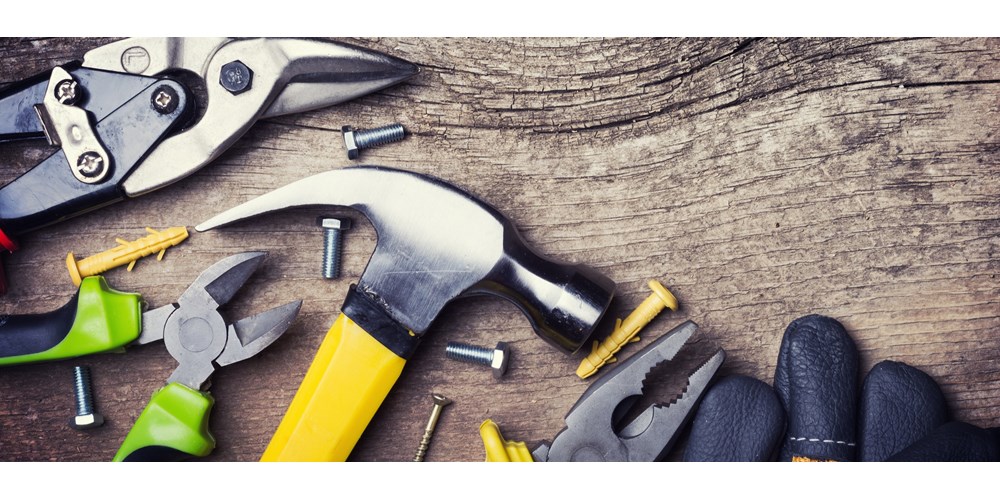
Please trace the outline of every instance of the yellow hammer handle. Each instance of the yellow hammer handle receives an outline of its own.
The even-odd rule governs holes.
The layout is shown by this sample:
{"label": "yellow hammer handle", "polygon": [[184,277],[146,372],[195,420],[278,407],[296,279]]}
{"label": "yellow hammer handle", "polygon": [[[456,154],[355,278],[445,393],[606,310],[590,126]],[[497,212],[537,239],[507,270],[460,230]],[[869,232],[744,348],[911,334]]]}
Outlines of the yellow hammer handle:
{"label": "yellow hammer handle", "polygon": [[323,341],[293,400],[260,461],[345,461],[361,435],[401,373],[406,360],[389,350],[344,314],[340,314]]}

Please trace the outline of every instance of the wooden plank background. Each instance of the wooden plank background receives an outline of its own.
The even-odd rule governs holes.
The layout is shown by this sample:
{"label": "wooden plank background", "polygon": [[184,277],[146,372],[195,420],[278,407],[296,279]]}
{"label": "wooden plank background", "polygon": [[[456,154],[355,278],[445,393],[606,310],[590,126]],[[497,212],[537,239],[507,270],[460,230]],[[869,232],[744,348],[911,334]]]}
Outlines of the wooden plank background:
{"label": "wooden plank background", "polygon": [[[997,284],[1000,236],[1000,41],[993,39],[356,39],[347,41],[419,63],[422,72],[407,83],[337,107],[262,121],[215,163],[171,187],[23,237],[23,250],[5,259],[10,289],[0,301],[0,314],[47,312],[65,303],[75,291],[62,264],[67,251],[82,257],[114,246],[113,237],[142,237],[144,227],[193,226],[218,212],[307,175],[349,165],[338,130],[346,123],[362,128],[400,121],[411,133],[405,141],[364,152],[363,162],[409,169],[444,178],[489,202],[513,219],[531,245],[556,258],[592,265],[620,284],[614,312],[624,316],[647,295],[646,280],[657,277],[677,293],[683,310],[661,316],[648,327],[642,345],[687,318],[702,325],[692,360],[722,346],[729,352],[724,372],[751,375],[770,382],[783,329],[794,318],[813,312],[841,319],[861,348],[863,371],[884,358],[903,361],[927,371],[942,385],[954,417],[981,426],[1000,426],[1000,295]],[[342,280],[320,279],[321,235],[313,220],[320,213],[349,214],[348,210],[302,209],[275,214],[227,229],[194,235],[162,261],[142,260],[131,274],[120,268],[105,275],[116,289],[140,292],[153,307],[174,300],[200,271],[226,255],[255,248],[271,252],[268,261],[225,312],[233,319],[295,299],[305,300],[300,317],[285,337],[255,359],[217,371],[212,389],[217,401],[211,424],[219,446],[207,460],[258,460],[338,309],[349,284],[358,279],[375,244],[374,231],[361,216],[347,237]],[[486,417],[498,421],[506,437],[535,443],[561,430],[563,416],[588,385],[572,374],[581,356],[563,356],[538,338],[513,306],[497,299],[461,299],[445,310],[351,456],[355,461],[411,460],[431,409],[431,391],[456,400],[443,414],[428,461],[480,461],[484,457],[477,429]],[[81,433],[69,428],[73,361],[0,369],[0,447],[4,461],[109,461],[153,391],[162,385],[176,364],[159,344],[79,360],[93,368],[99,410],[108,420],[101,429]],[[108,39],[2,39],[0,43],[0,83],[12,82],[69,61]],[[444,345],[452,339],[490,346],[501,339],[512,344],[513,360],[507,377],[497,384],[486,369],[444,359]],[[52,151],[36,143],[0,146],[0,182],[8,182]]]}

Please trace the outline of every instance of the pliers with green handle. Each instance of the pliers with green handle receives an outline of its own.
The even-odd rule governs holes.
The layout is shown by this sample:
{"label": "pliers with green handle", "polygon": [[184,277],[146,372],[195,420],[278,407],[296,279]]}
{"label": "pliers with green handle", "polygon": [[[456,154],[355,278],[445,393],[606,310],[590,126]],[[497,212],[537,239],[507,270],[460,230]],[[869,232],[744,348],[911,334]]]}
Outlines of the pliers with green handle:
{"label": "pliers with green handle", "polygon": [[144,328],[136,342],[142,344],[162,339],[168,351],[179,365],[167,380],[167,385],[156,392],[133,426],[113,461],[146,461],[169,460],[206,456],[214,449],[215,440],[208,431],[208,415],[214,403],[212,396],[206,391],[210,377],[217,366],[225,366],[254,356],[279,338],[292,323],[301,306],[301,301],[294,301],[227,325],[217,310],[240,289],[266,256],[265,252],[247,252],[225,258],[204,271],[176,302],[148,312],[143,316]]}
{"label": "pliers with green handle", "polygon": [[99,277],[85,278],[76,297],[64,307],[46,314],[0,317],[0,365],[60,359],[117,349],[129,344],[145,344],[160,340],[180,365],[169,378],[166,386],[155,392],[114,457],[114,461],[168,460],[207,456],[214,448],[216,442],[208,430],[208,417],[215,400],[206,390],[209,378],[217,366],[224,366],[252,357],[278,339],[294,321],[302,301],[294,301],[227,325],[218,311],[245,283],[265,258],[265,252],[246,252],[225,258],[205,270],[174,303],[141,314],[142,302],[138,295],[114,291]]}

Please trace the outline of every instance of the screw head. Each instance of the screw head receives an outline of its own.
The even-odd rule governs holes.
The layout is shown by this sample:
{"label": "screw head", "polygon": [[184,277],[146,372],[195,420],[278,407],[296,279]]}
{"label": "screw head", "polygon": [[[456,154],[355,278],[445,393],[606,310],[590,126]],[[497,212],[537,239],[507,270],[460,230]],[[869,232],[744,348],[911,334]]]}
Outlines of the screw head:
{"label": "screw head", "polygon": [[77,167],[79,173],[85,177],[91,178],[99,176],[104,170],[104,161],[98,153],[90,151],[83,154],[78,158]]}
{"label": "screw head", "polygon": [[337,218],[325,216],[321,216],[317,218],[317,225],[325,229],[349,230],[352,226],[352,219],[348,218]]}
{"label": "screw head", "polygon": [[250,89],[252,84],[253,74],[252,70],[239,60],[235,60],[222,66],[220,73],[220,85],[232,94],[237,95]]}
{"label": "screw head", "polygon": [[345,126],[341,127],[349,160],[350,159],[357,159],[359,156],[359,148],[356,142],[354,130],[351,126]]}
{"label": "screw head", "polygon": [[104,419],[102,415],[94,413],[95,414],[76,415],[70,422],[71,427],[78,430],[83,430],[98,427],[104,425]]}
{"label": "screw head", "polygon": [[452,400],[439,394],[432,394],[432,397],[436,406],[446,406],[452,403]]}
{"label": "screw head", "polygon": [[152,97],[151,102],[155,110],[161,114],[167,114],[171,113],[177,109],[179,100],[176,92],[171,86],[164,85],[157,88]]}
{"label": "screw head", "polygon": [[58,101],[63,104],[74,105],[78,97],[77,87],[78,85],[75,80],[68,79],[58,82],[55,91],[55,96]]}
{"label": "screw head", "polygon": [[499,380],[506,373],[510,357],[509,347],[506,342],[499,342],[494,350],[491,365],[494,377]]}

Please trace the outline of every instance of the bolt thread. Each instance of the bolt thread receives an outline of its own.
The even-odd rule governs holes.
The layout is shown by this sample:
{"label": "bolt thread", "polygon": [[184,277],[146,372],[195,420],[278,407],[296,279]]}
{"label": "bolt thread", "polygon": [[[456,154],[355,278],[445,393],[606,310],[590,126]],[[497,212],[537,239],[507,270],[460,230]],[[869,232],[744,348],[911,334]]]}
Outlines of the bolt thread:
{"label": "bolt thread", "polygon": [[91,375],[88,367],[84,366],[74,366],[74,390],[76,402],[76,414],[79,416],[93,414],[94,412],[92,397]]}
{"label": "bolt thread", "polygon": [[403,139],[405,135],[405,130],[401,124],[393,124],[368,130],[359,130],[355,131],[355,143],[359,149],[365,149],[384,144],[399,141]]}
{"label": "bolt thread", "polygon": [[336,229],[325,229],[324,234],[323,277],[327,279],[336,279],[340,277],[342,245],[341,231]]}
{"label": "bolt thread", "polygon": [[428,451],[433,431],[433,430],[424,433],[423,437],[413,460],[415,462],[423,462],[427,451]]}
{"label": "bolt thread", "polygon": [[445,353],[448,358],[456,360],[491,366],[493,360],[494,350],[455,342],[448,342]]}

